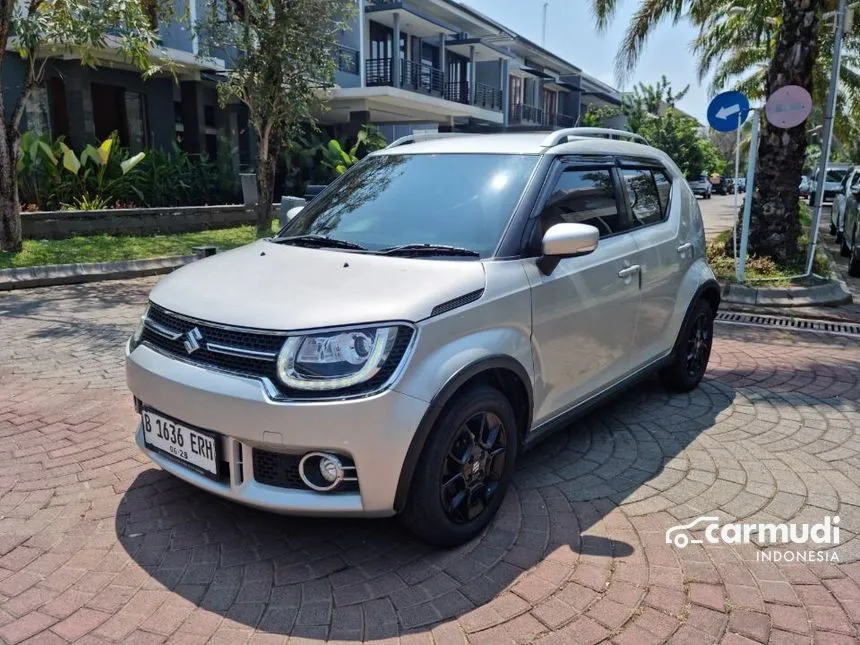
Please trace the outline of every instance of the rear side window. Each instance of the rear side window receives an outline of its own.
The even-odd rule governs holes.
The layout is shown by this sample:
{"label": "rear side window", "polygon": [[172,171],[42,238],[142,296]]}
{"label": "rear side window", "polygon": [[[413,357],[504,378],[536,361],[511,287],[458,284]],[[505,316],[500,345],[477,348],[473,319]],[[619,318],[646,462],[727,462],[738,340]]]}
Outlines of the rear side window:
{"label": "rear side window", "polygon": [[664,212],[653,172],[649,169],[623,169],[621,172],[628,195],[635,224],[641,226],[661,222],[664,216]]}
{"label": "rear side window", "polygon": [[623,231],[623,225],[614,192],[611,172],[606,169],[583,170],[579,169],[570,169],[564,171],[560,176],[548,199],[543,212],[543,222],[544,230],[557,223],[581,223],[595,226],[600,232],[601,238]]}
{"label": "rear side window", "polygon": [[668,174],[661,170],[652,170],[652,171],[657,188],[658,195],[660,199],[661,210],[663,219],[667,218],[672,185],[671,180]]}

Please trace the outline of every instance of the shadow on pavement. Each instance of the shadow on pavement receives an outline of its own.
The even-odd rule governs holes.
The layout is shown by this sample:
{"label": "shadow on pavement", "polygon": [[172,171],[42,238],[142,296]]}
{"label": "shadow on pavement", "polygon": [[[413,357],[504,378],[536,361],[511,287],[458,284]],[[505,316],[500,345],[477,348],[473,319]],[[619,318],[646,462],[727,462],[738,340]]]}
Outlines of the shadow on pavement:
{"label": "shadow on pavement", "polygon": [[124,496],[116,515],[116,533],[125,551],[159,583],[199,607],[261,631],[307,637],[352,640],[390,637],[409,631],[422,631],[492,602],[519,608],[539,588],[560,587],[573,569],[609,576],[612,567],[646,562],[640,546],[606,537],[610,521],[615,536],[637,536],[617,506],[641,493],[644,484],[658,480],[675,457],[733,403],[734,391],[722,384],[707,382],[689,395],[669,395],[653,380],[633,388],[526,453],[497,518],[480,538],[450,551],[433,549],[405,532],[395,520],[352,520],[293,518],[252,510],[202,492],[154,468],[138,476]]}

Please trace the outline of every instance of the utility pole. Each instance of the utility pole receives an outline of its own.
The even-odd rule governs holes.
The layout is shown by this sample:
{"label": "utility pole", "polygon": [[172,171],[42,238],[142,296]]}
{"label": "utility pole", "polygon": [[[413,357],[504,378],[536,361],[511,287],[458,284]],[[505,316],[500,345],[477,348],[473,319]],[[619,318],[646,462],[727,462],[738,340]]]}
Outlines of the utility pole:
{"label": "utility pole", "polygon": [[546,0],[543,5],[543,12],[542,35],[541,46],[544,47],[546,46],[546,36],[547,18],[547,14],[549,2],[550,1]]}
{"label": "utility pole", "polygon": [[840,0],[838,9],[835,17],[836,27],[834,44],[833,61],[827,105],[825,115],[821,157],[816,182],[816,202],[810,237],[811,241],[805,276],[812,275],[817,245],[827,172],[832,140],[834,116],[838,82],[840,74],[842,43],[846,18],[846,0]]}

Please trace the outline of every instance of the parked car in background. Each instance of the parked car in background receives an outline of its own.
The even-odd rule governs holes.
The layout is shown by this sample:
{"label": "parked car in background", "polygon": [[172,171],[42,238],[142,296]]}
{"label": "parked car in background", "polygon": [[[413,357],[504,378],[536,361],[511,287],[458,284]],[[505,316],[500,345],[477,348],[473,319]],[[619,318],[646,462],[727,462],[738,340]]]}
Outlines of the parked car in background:
{"label": "parked car in background", "polygon": [[848,274],[853,277],[860,277],[860,218],[858,206],[858,198],[860,198],[860,190],[849,194],[846,203],[843,222],[843,229],[840,240],[840,252],[843,257],[849,257]]}
{"label": "parked car in background", "polygon": [[848,201],[851,197],[860,187],[860,167],[853,167],[844,177],[841,183],[839,192],[835,197],[830,212],[830,234],[836,236],[836,241],[841,242],[844,229],[844,220],[846,208]]}
{"label": "parked car in background", "polygon": [[802,198],[809,198],[810,192],[810,179],[808,175],[803,175],[800,182],[799,189],[799,196]]}
{"label": "parked car in background", "polygon": [[730,195],[735,193],[735,183],[733,178],[727,177],[722,177],[721,183],[723,187],[723,192],[720,194]]}
{"label": "parked car in background", "polygon": [[699,196],[705,199],[710,199],[712,194],[712,185],[707,175],[703,173],[698,175],[691,175],[686,177],[687,182],[694,195]]}
{"label": "parked car in background", "polygon": [[140,419],[134,438],[140,449],[163,469],[200,489],[252,507],[289,514],[380,517],[398,515],[419,538],[448,547],[478,536],[499,509],[522,451],[649,373],[657,372],[668,389],[689,392],[699,385],[709,362],[720,289],[706,260],[704,227],[699,207],[679,168],[665,153],[648,145],[596,137],[594,128],[573,128],[550,133],[407,137],[367,156],[335,180],[273,237],[190,264],[158,282],[126,348],[126,376]]}
{"label": "parked car in background", "polygon": [[746,178],[744,177],[738,177],[737,189],[739,193],[744,193],[746,188]]}
{"label": "parked car in background", "polygon": [[832,164],[827,167],[826,175],[824,181],[820,182],[816,172],[811,178],[810,195],[810,204],[816,204],[816,196],[819,191],[823,191],[823,202],[831,201],[840,191],[842,181],[852,168],[852,164]]}

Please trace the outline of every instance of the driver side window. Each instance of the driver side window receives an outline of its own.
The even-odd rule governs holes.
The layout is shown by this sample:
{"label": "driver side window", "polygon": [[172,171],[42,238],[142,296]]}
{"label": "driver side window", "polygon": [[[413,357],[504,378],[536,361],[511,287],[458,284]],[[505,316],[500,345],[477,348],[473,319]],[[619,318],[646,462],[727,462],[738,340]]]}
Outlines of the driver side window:
{"label": "driver side window", "polygon": [[607,169],[568,169],[561,174],[548,199],[542,214],[544,232],[555,223],[581,223],[595,226],[600,232],[601,238],[621,232],[623,227],[614,192],[611,172]]}

